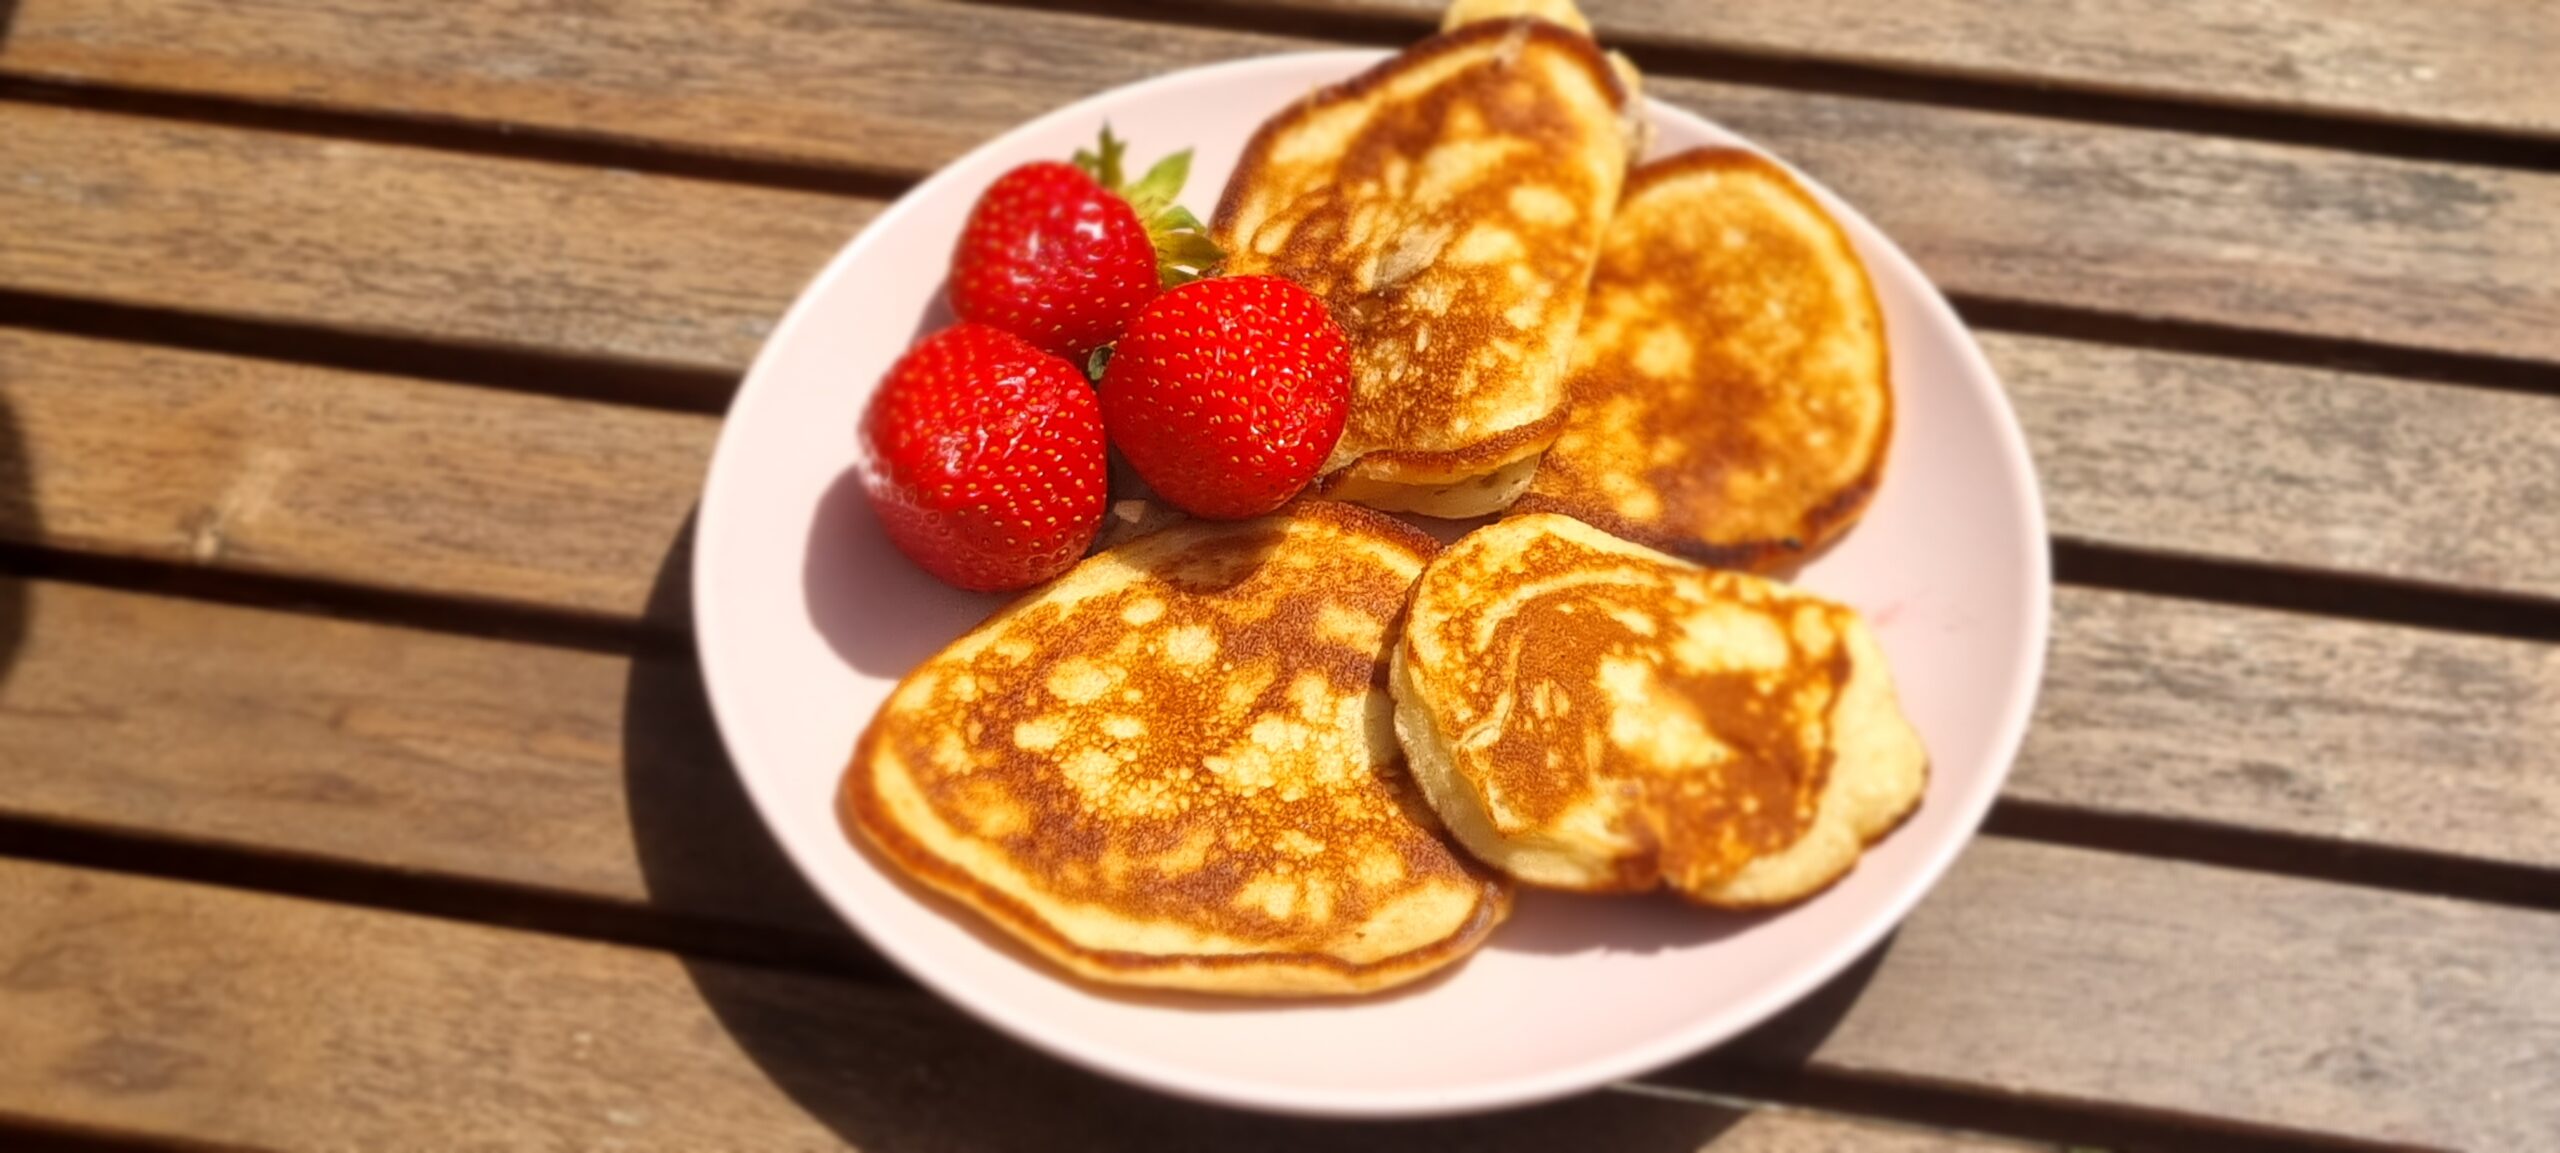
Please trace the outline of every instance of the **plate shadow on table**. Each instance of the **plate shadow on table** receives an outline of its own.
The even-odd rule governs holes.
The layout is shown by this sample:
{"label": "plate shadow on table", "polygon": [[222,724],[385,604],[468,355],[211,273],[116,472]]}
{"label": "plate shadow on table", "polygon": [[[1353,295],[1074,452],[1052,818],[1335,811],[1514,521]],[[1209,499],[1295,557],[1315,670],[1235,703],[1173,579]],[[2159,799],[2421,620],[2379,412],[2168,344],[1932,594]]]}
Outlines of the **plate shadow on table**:
{"label": "plate shadow on table", "polygon": [[[754,813],[718,742],[688,642],[636,659],[626,685],[624,732],[625,784],[636,849],[652,903],[688,921],[741,924],[741,937],[791,939],[787,966],[686,957],[687,974],[727,1034],[703,1045],[736,1045],[792,1101],[848,1144],[874,1151],[998,1148],[1011,1150],[1164,1149],[1500,1150],[1561,1147],[1694,1152],[1748,1118],[1744,1112],[1702,1103],[1603,1091],[1548,1105],[1468,1118],[1409,1122],[1335,1122],[1265,1116],[1165,1097],[1074,1068],[1002,1036],[894,976],[827,908],[787,862]],[[687,622],[690,525],[662,559],[647,615],[652,621]],[[861,667],[894,674],[925,654],[897,641],[873,652],[831,631],[831,640]],[[835,513],[854,516],[845,496],[829,493]],[[1544,947],[1574,947],[1558,937]]]}

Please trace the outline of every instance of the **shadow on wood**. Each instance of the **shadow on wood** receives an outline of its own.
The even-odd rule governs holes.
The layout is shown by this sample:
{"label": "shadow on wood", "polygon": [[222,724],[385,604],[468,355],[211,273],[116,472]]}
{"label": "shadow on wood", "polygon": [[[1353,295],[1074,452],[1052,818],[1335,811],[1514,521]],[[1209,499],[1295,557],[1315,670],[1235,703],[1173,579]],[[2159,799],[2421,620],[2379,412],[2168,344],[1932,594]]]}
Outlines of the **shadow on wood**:
{"label": "shadow on wood", "polygon": [[[1342,1123],[1268,1117],[1170,1099],[1085,1072],[1019,1045],[860,959],[868,955],[791,868],[756,817],[716,741],[689,650],[635,660],[626,691],[625,770],[633,835],[652,901],[660,905],[731,910],[742,920],[807,925],[812,937],[830,933],[845,961],[821,974],[689,958],[688,974],[728,1033],[703,1044],[733,1044],[750,1056],[777,1087],[846,1144],[877,1153],[930,1149],[999,1148],[1014,1150],[1161,1149],[1279,1150],[1312,1147],[1347,1150],[1604,1148],[1642,1153],[1699,1150],[1746,1116],[1740,1112],[1686,1101],[1601,1092],[1546,1106],[1474,1118],[1408,1123]],[[649,610],[652,620],[684,621],[690,530],[674,541],[660,568]]]}
{"label": "shadow on wood", "polygon": [[[24,445],[13,413],[4,396],[0,398],[0,524],[14,525],[22,539],[40,539],[39,514],[32,492],[30,470]],[[26,590],[22,581],[0,578],[0,683],[5,683],[25,632]],[[0,0],[0,33],[4,33],[12,0]]]}

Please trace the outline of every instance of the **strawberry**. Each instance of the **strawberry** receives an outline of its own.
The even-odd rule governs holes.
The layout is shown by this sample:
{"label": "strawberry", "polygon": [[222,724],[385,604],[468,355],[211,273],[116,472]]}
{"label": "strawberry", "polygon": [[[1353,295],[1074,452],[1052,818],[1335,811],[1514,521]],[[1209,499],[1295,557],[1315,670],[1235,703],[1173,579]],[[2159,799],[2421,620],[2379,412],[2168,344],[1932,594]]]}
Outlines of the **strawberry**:
{"label": "strawberry", "polygon": [[868,405],[861,426],[867,494],[888,536],[900,550],[935,577],[964,589],[993,591],[1026,587],[1054,577],[1074,564],[1094,538],[1107,504],[1107,470],[1104,432],[1094,391],[1075,366],[1001,330],[964,322],[924,339],[891,367]]}
{"label": "strawberry", "polygon": [[1320,298],[1293,282],[1275,277],[1237,276],[1194,281],[1166,292],[1147,304],[1128,325],[1101,375],[1101,407],[1109,437],[1144,481],[1164,500],[1196,516],[1240,519],[1272,511],[1300,491],[1318,471],[1343,431],[1350,393],[1348,344]]}
{"label": "strawberry", "polygon": [[1081,364],[1095,349],[1115,339],[1130,316],[1163,289],[1190,280],[1220,257],[1195,216],[1174,203],[1189,170],[1189,150],[1164,158],[1133,186],[1123,182],[1122,157],[1126,145],[1104,128],[1097,152],[1077,152],[1073,164],[1045,160],[1015,168],[993,183],[974,206],[954,253],[950,299],[959,318],[992,325]]}

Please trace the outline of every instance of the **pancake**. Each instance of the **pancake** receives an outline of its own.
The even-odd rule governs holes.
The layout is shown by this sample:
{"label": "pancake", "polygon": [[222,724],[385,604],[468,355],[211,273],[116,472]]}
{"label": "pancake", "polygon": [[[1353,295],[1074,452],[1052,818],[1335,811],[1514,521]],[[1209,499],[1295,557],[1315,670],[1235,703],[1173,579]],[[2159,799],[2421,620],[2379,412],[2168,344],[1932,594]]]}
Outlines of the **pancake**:
{"label": "pancake", "polygon": [[1259,521],[1179,523],[1102,552],[1008,608],[909,674],[861,738],[839,796],[843,821],[907,874],[969,908],[1067,970],[1096,981],[1252,995],[1355,994],[1412,980],[1471,953],[1508,912],[1508,886],[1448,843],[1404,768],[1383,676],[1387,637],[1435,542],[1392,518],[1338,503],[1305,501]]}
{"label": "pancake", "polygon": [[1630,892],[1666,887],[1697,903],[1735,909],[1783,905],[1815,894],[1849,872],[1865,846],[1892,830],[1920,801],[1927,758],[1900,707],[1877,641],[1853,610],[1748,574],[1702,568],[1554,514],[1520,514],[1475,531],[1440,553],[1420,579],[1391,671],[1399,732],[1424,791],[1449,828],[1472,853],[1528,884],[1581,891]]}
{"label": "pancake", "polygon": [[1894,418],[1886,334],[1876,294],[1846,233],[1798,183],[1771,161],[1736,149],[1690,151],[1637,169],[1609,228],[1575,348],[1567,422],[1518,507],[1568,514],[1623,537],[1717,566],[1767,572],[1793,566],[1847,529],[1861,514],[1882,476]]}
{"label": "pancake", "polygon": [[1563,420],[1564,376],[1594,259],[1629,163],[1620,117],[1630,102],[1626,86],[1589,37],[1540,19],[1475,22],[1424,41],[1348,82],[1320,90],[1267,121],[1250,141],[1213,217],[1213,237],[1226,252],[1225,272],[1287,276],[1323,297],[1353,349],[1353,388],[1345,430],[1316,482],[1324,495],[1380,507],[1462,517],[1496,511],[1517,497]]}

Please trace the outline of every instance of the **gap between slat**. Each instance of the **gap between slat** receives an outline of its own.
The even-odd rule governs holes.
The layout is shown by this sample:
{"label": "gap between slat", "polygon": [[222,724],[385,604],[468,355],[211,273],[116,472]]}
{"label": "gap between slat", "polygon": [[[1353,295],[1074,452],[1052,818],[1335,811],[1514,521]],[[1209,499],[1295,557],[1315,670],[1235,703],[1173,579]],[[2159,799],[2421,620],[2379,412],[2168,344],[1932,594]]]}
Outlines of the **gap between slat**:
{"label": "gap between slat", "polygon": [[[901,988],[913,983],[849,934],[824,935],[668,913],[650,908],[463,879],[408,873],[321,859],[0,816],[0,856],[231,888],[673,953],[687,957]],[[1785,1052],[1761,1053],[1745,1042],[1740,1057],[1713,1052],[1622,1087],[1626,1091],[1736,1105],[1777,1105],[1999,1137],[2127,1149],[2173,1149],[2212,1153],[2346,1153],[2409,1148],[2085,1100],[1999,1094],[1892,1078],[1810,1071],[1788,1065]],[[70,1150],[190,1150],[215,1148],[124,1140],[106,1135],[34,1129]],[[0,1137],[26,1132],[0,1115]]]}
{"label": "gap between slat", "polygon": [[206,1142],[176,1138],[147,1138],[59,1123],[0,1111],[0,1148],[16,1153],[270,1153],[274,1151],[247,1146]]}
{"label": "gap between slat", "polygon": [[[395,590],[304,576],[253,572],[0,541],[0,573],[227,604],[274,608],[447,633],[620,654],[662,652],[689,645],[687,625],[680,619],[638,619],[552,607]],[[2560,642],[2560,601],[2232,559],[2174,555],[2058,537],[2051,542],[2057,584],[2422,629],[2546,643]]]}
{"label": "gap between slat", "polygon": [[[2181,818],[2094,812],[2041,801],[2003,800],[1993,809],[1989,830],[2025,840],[2203,863],[2254,872],[2538,910],[2560,911],[2560,871],[2420,850],[2354,845],[2296,833],[2222,826]],[[683,659],[690,645],[681,619],[630,622],[527,607],[499,606],[325,582],[0,544],[0,573],[184,598],[322,614],[429,631],[570,647],[619,655]],[[2057,576],[2066,583],[2248,606],[2300,611],[2380,609],[2327,615],[2547,641],[2560,639],[2560,604],[2510,604],[2475,595],[2397,588],[2355,578],[2286,572],[2224,562],[2150,558],[2090,545],[2057,541]],[[180,876],[237,875],[243,888],[297,885],[305,865],[261,864],[257,854],[0,817],[0,854],[70,854],[70,862],[112,868],[133,849],[134,870]],[[366,897],[372,882],[346,883],[339,899],[450,915],[478,900],[595,927],[593,935],[635,934],[651,914],[610,902],[387,871],[378,873],[388,896]],[[2345,603],[2304,605],[2335,596]],[[2357,599],[2369,591],[2383,601]]]}
{"label": "gap between slat", "polygon": [[222,604],[271,609],[492,640],[515,641],[583,651],[632,656],[686,649],[690,644],[677,623],[584,613],[558,607],[526,605],[403,591],[302,576],[263,573],[58,549],[0,540],[0,574]]}
{"label": "gap between slat", "polygon": [[[2110,92],[2066,82],[2038,84],[1746,49],[1712,47],[1641,34],[1603,36],[1648,75],[1722,82],[1768,89],[2326,149],[2354,154],[2535,172],[2560,172],[2560,138],[2442,124],[2411,124],[2341,112],[2319,113],[2208,99]],[[0,73],[0,100],[57,105],[177,120],[585,165],[617,167],[800,190],[868,195],[905,177],[885,170],[745,157],[610,134],[387,111],[354,111],[279,104],[228,96],[106,84],[70,83]],[[1437,22],[1388,13],[1318,12],[1220,2],[1193,8],[1111,0],[1032,4],[1021,0],[956,0],[988,9],[1030,8],[1215,30],[1295,36],[1347,47],[1400,48],[1433,30]]]}
{"label": "gap between slat", "polygon": [[2519,358],[2412,348],[2393,344],[2099,311],[2064,305],[1951,292],[1946,294],[1970,327],[1984,330],[2305,368],[2351,372],[2536,395],[2560,396],[2560,365]]}
{"label": "gap between slat", "polygon": [[342,370],[388,375],[691,414],[721,415],[739,383],[736,374],[660,365],[625,363],[532,349],[473,346],[431,339],[356,332],[326,326],[275,322],[0,288],[0,326]]}
{"label": "gap between slat", "polygon": [[2203,1153],[2436,1153],[2430,1147],[2390,1143],[2128,1106],[2118,1102],[2028,1094],[1996,1095],[1905,1078],[1844,1075],[1770,1066],[1713,1052],[1651,1075],[1653,1080],[1678,1084],[1701,1082],[1743,1101],[1878,1118],[1929,1128],[1962,1130],[2015,1139],[2052,1142],[2070,1151],[2097,1147],[2116,1150]]}
{"label": "gap between slat", "polygon": [[690,957],[895,985],[909,984],[904,976],[847,932],[832,934],[671,911],[633,903],[443,874],[404,871],[278,850],[245,847],[0,814],[0,857],[223,887],[676,953]]}
{"label": "gap between slat", "polygon": [[[2484,128],[2403,123],[2340,112],[2322,114],[2231,101],[2109,92],[2068,81],[2026,84],[1915,67],[1897,67],[1760,50],[1714,47],[1656,36],[1603,31],[1602,44],[1623,53],[1645,74],[1735,83],[1755,87],[2322,148],[2363,154],[2543,172],[2560,171],[2560,139]],[[1434,17],[1385,12],[1319,12],[1226,0],[1197,5],[1167,5],[1125,0],[955,0],[986,8],[1022,8],[1334,41],[1348,47],[1401,48],[1438,28]]]}
{"label": "gap between slat", "polygon": [[915,174],[836,163],[810,163],[724,154],[714,150],[602,133],[581,133],[553,127],[446,118],[388,110],[367,112],[278,104],[237,97],[29,79],[0,73],[0,100],[196,124],[585,167],[621,169],[710,181],[868,198],[889,198],[915,182]]}
{"label": "gap between slat", "polygon": [[[523,346],[474,345],[445,340],[353,331],[321,324],[262,320],[0,287],[0,325],[334,368],[375,372],[675,411],[716,414],[724,412],[738,382],[737,374],[681,366],[619,361]],[[1952,291],[1947,296],[1969,326],[1982,330],[2301,368],[2351,372],[2536,395],[2560,396],[2560,364],[2523,358],[2419,348],[2380,342],[2104,311]],[[868,199],[894,199],[915,182],[900,178],[852,194]]]}
{"label": "gap between slat", "polygon": [[2294,567],[2233,559],[2182,556],[2056,537],[2051,543],[2057,583],[2375,623],[2540,642],[2560,642],[2560,602],[2531,596],[2452,588],[2355,573]]}
{"label": "gap between slat", "polygon": [[2560,871],[2402,847],[2365,844],[2275,830],[2235,827],[2161,815],[2085,810],[2050,801],[2001,799],[1983,826],[1986,833],[2022,840],[2188,862],[2240,870],[2534,910],[2560,912]]}

